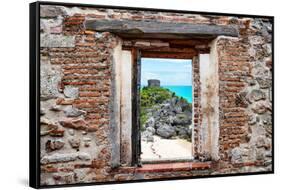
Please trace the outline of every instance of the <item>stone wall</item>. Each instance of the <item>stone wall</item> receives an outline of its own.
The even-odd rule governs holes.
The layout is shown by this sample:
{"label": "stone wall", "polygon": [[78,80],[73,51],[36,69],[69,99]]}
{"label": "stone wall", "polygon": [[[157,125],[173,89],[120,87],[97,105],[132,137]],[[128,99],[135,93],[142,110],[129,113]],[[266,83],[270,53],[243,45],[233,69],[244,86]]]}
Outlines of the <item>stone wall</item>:
{"label": "stone wall", "polygon": [[228,160],[230,159],[232,164],[256,163],[261,161],[266,166],[260,170],[271,170],[272,152],[272,115],[270,95],[272,78],[271,63],[271,25],[268,21],[256,19],[255,21],[245,20],[240,30],[241,37],[237,39],[220,38],[218,43],[220,82],[220,147],[221,159]]}
{"label": "stone wall", "polygon": [[[140,179],[150,179],[162,177],[170,177],[206,175],[239,172],[272,171],[272,141],[271,100],[270,96],[272,75],[271,50],[271,24],[269,19],[247,18],[178,13],[113,9],[53,6],[42,5],[40,13],[40,31],[41,35],[40,44],[41,61],[40,68],[41,85],[40,89],[41,95],[41,157],[41,185],[67,184],[92,182]],[[200,165],[193,165],[176,170],[170,169],[158,170],[152,167],[144,169],[139,169],[132,167],[118,167],[118,154],[115,135],[119,124],[114,116],[116,108],[116,71],[114,57],[114,50],[122,39],[115,35],[107,32],[98,32],[86,30],[84,23],[88,20],[97,20],[100,19],[143,20],[155,20],[164,22],[225,25],[236,25],[239,29],[239,38],[221,37],[216,38],[216,44],[218,60],[219,85],[219,160],[211,162],[204,162]],[[200,137],[197,131],[202,126],[200,105],[194,105],[194,153],[198,152],[197,142]],[[194,75],[194,85],[200,86],[199,66],[196,63],[193,67]],[[200,87],[194,93],[194,98],[200,100]]]}

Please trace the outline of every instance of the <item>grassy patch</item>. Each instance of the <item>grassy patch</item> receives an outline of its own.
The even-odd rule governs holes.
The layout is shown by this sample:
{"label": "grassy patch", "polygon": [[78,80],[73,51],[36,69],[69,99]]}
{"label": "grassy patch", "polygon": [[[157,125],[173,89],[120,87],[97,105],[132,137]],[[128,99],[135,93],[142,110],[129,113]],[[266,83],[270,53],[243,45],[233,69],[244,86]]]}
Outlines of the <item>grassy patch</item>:
{"label": "grassy patch", "polygon": [[147,120],[148,119],[147,112],[146,110],[154,106],[162,103],[166,100],[171,99],[169,98],[175,97],[175,93],[170,91],[171,90],[160,87],[143,87],[141,90],[140,94],[141,98],[141,110],[140,117],[141,129],[142,131],[145,130],[143,125]]}
{"label": "grassy patch", "polygon": [[162,103],[166,100],[171,98],[176,94],[169,90],[161,87],[143,87],[141,91],[141,107],[145,107],[149,108],[157,104],[161,104]]}

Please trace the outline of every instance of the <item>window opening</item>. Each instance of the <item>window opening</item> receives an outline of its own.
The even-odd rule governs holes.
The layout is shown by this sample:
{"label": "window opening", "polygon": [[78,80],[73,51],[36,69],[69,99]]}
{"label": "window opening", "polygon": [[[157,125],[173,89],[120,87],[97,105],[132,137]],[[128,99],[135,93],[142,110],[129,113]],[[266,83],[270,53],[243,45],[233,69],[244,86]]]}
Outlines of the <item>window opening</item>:
{"label": "window opening", "polygon": [[141,150],[140,158],[142,163],[149,162],[167,162],[188,160],[192,159],[192,145],[191,141],[192,137],[192,99],[193,95],[192,84],[192,61],[188,59],[146,58],[140,58],[140,82],[141,84],[139,94],[139,106],[140,132],[141,140],[140,144]]}

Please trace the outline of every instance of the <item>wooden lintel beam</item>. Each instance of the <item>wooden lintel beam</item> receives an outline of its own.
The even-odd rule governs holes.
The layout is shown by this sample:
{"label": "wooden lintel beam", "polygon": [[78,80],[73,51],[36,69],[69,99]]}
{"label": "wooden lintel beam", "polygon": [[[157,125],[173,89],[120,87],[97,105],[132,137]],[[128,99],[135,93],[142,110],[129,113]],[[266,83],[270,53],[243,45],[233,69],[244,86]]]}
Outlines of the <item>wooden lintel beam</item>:
{"label": "wooden lintel beam", "polygon": [[[195,54],[197,53],[197,49],[193,48],[194,47],[188,48],[178,48],[162,47],[136,47],[139,49],[144,51],[157,52],[163,52],[180,53],[190,53]],[[137,48],[133,46],[122,46],[122,49],[125,50],[129,50],[133,48]]]}
{"label": "wooden lintel beam", "polygon": [[181,53],[167,52],[160,52],[146,51],[142,51],[142,57],[149,58],[164,58],[181,59],[192,59],[195,55],[196,57],[197,53],[185,53],[179,52]]}
{"label": "wooden lintel beam", "polygon": [[196,39],[192,38],[194,39],[189,39],[179,40],[175,39],[177,40],[171,40],[169,41],[170,47],[179,47],[190,46],[205,45],[210,43],[213,39]]}
{"label": "wooden lintel beam", "polygon": [[158,52],[163,52],[178,53],[183,53],[192,54],[196,54],[197,52],[197,50],[193,48],[171,48],[164,47],[160,48],[152,48],[147,51]]}
{"label": "wooden lintel beam", "polygon": [[148,39],[143,39],[139,38],[129,39],[124,38],[123,41],[124,42],[126,42],[132,44],[139,41],[145,42],[158,43],[167,43],[177,45],[185,45],[192,46],[206,44],[210,43],[213,39],[204,39],[198,38],[176,39],[152,39],[154,38]]}
{"label": "wooden lintel beam", "polygon": [[168,22],[150,21],[141,21],[119,20],[87,20],[85,24],[87,30],[93,30],[101,32],[105,32],[105,31],[114,33],[123,37],[141,38],[172,39],[184,39],[192,37],[193,38],[197,37],[202,38],[213,38],[220,35],[236,37],[238,36],[238,30],[237,26],[231,25],[224,25],[226,26],[218,25],[201,24],[181,23]]}

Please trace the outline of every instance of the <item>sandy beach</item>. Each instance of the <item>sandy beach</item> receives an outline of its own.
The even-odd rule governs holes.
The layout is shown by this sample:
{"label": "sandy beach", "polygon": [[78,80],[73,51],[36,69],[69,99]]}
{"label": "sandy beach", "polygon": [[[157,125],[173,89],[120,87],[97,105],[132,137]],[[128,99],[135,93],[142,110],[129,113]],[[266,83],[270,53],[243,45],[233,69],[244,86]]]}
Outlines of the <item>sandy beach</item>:
{"label": "sandy beach", "polygon": [[141,159],[143,161],[151,161],[162,160],[183,159],[190,159],[192,158],[191,147],[191,143],[184,139],[164,139],[158,136],[154,135],[153,138],[154,138],[154,142],[150,142],[142,141],[141,144],[141,152],[142,150]]}

